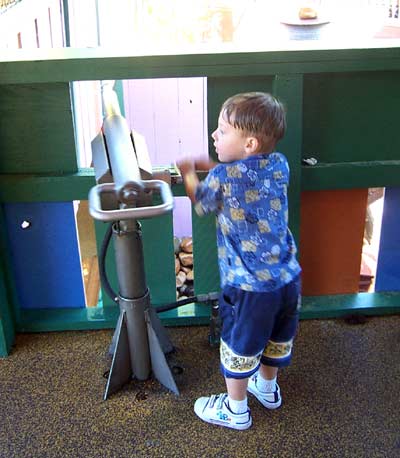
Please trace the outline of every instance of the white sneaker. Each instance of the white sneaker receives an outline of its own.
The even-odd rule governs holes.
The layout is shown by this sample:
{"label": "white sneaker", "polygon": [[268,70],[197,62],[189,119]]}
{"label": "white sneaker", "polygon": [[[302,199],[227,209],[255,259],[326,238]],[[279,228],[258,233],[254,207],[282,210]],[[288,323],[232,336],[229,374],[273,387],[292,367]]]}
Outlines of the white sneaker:
{"label": "white sneaker", "polygon": [[265,392],[258,389],[256,384],[257,380],[258,372],[257,372],[250,377],[248,384],[247,390],[255,396],[262,405],[268,409],[276,409],[280,407],[282,402],[282,398],[281,398],[279,385],[276,382],[276,390],[271,392]]}
{"label": "white sneaker", "polygon": [[194,410],[197,416],[206,422],[219,425],[238,430],[244,430],[248,428],[252,425],[252,419],[249,408],[245,413],[240,414],[236,414],[231,411],[229,407],[227,393],[223,393],[218,395],[213,395],[209,397],[202,397],[196,400],[194,406]]}

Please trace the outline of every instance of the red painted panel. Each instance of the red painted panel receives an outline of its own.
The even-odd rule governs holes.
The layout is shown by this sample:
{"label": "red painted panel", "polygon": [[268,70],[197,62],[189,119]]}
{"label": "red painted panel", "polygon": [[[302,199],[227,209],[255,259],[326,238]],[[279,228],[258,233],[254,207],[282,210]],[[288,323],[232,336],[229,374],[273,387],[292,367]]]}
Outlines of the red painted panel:
{"label": "red painted panel", "polygon": [[354,189],[311,192],[303,192],[301,196],[300,254],[300,260],[303,270],[303,294],[308,296],[319,295],[357,293],[359,289],[361,256],[368,194],[368,189]]}

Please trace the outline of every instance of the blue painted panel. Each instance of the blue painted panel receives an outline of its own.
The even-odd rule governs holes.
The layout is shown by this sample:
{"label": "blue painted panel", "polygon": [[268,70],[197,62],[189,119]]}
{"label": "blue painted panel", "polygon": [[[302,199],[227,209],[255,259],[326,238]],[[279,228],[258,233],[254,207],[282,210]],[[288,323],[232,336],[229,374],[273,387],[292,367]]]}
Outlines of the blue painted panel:
{"label": "blue painted panel", "polygon": [[375,291],[400,291],[400,204],[400,188],[386,188],[385,193],[383,214],[382,221],[381,236],[378,260]]}
{"label": "blue painted panel", "polygon": [[[24,309],[57,308],[74,308],[85,307],[85,300],[73,206],[72,202],[40,203],[17,203],[4,205],[6,225],[9,241],[12,265],[20,307]],[[29,222],[30,227],[23,229],[21,225],[24,221]]]}

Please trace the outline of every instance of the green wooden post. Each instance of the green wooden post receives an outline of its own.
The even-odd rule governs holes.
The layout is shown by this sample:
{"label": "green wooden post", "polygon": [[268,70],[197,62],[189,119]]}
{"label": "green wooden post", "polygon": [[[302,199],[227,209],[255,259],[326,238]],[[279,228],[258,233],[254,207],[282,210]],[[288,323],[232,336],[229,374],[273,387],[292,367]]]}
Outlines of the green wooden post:
{"label": "green wooden post", "polygon": [[220,290],[220,279],[218,265],[215,215],[209,215],[202,217],[197,216],[196,212],[192,208],[192,223],[193,245],[194,275],[194,285],[196,294],[202,294]]}
{"label": "green wooden post", "polygon": [[173,236],[173,217],[171,213],[151,219],[143,220],[142,223],[144,259],[147,284],[150,290],[151,298],[151,304],[157,305],[176,301],[176,285]]}
{"label": "green wooden post", "polygon": [[10,291],[6,286],[11,284],[8,280],[5,267],[8,263],[5,257],[7,252],[6,246],[5,221],[1,204],[0,206],[0,245],[1,249],[0,262],[0,357],[4,357],[7,356],[15,339],[15,322],[12,309],[13,309]]}
{"label": "green wooden post", "polygon": [[301,158],[302,136],[302,120],[303,98],[303,75],[276,75],[273,86],[273,92],[284,104],[287,110],[287,130],[284,137],[276,148],[288,157],[290,169],[289,203],[290,209],[290,217],[289,224],[298,245],[300,237],[300,204],[301,182]]}
{"label": "green wooden post", "polygon": [[0,266],[0,358],[7,356],[10,350],[15,338],[15,329],[14,322],[12,318],[11,307],[7,296],[5,276],[3,270]]}

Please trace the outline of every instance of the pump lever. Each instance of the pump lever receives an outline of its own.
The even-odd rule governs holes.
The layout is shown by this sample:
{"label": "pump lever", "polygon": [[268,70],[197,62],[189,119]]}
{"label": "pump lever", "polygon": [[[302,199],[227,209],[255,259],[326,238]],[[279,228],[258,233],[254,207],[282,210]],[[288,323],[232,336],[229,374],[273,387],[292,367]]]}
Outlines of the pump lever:
{"label": "pump lever", "polygon": [[130,208],[124,208],[109,210],[102,209],[102,201],[101,197],[103,193],[112,193],[117,194],[118,190],[113,183],[105,183],[92,187],[89,192],[89,212],[94,219],[107,222],[132,219],[140,219],[149,218],[162,215],[172,210],[174,203],[172,193],[168,184],[161,180],[147,180],[142,182],[145,191],[152,191],[157,190],[161,193],[162,203],[158,205]]}

